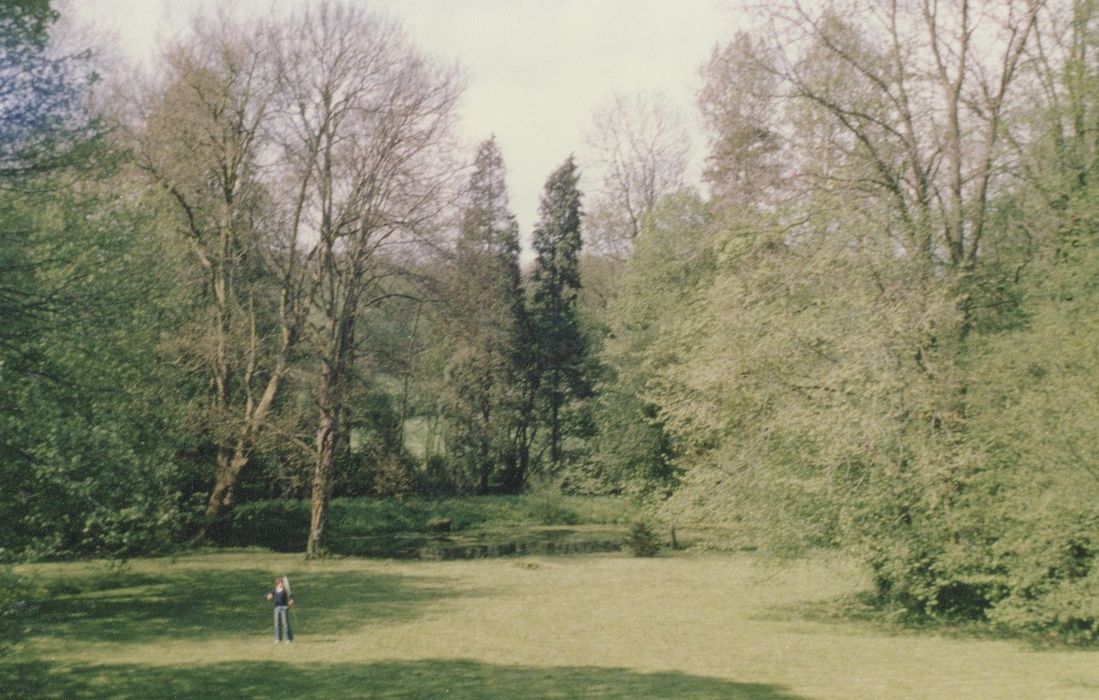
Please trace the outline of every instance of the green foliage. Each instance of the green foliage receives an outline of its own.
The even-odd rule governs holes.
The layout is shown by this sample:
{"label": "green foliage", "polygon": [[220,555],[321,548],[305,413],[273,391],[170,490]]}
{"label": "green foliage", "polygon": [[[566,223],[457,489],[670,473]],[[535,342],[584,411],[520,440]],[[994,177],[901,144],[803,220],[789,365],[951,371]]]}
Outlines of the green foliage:
{"label": "green foliage", "polygon": [[644,521],[638,521],[631,526],[630,531],[625,543],[627,548],[637,557],[655,557],[661,548],[661,542],[652,525]]}
{"label": "green foliage", "polygon": [[[704,105],[718,133],[710,176],[721,193],[707,209],[668,197],[642,229],[608,309],[610,332],[605,357],[616,373],[601,401],[601,460],[645,480],[662,460],[677,478],[661,514],[678,522],[722,523],[752,541],[777,548],[846,545],[871,566],[880,598],[916,617],[993,620],[1015,629],[1053,629],[1067,638],[1091,636],[1091,539],[1083,536],[1098,494],[1096,426],[1099,420],[1091,378],[1096,374],[1094,195],[1084,186],[1095,172],[1091,143],[1078,133],[1094,99],[1092,78],[1064,89],[1063,113],[1035,130],[1037,150],[1026,153],[1029,182],[956,212],[909,191],[908,161],[895,150],[903,130],[887,128],[890,100],[879,92],[895,75],[868,82],[885,65],[887,48],[865,37],[858,21],[825,12],[789,85],[793,99],[784,125],[769,107],[738,92],[746,85],[782,79],[781,71],[759,74],[769,50],[740,37],[710,63]],[[962,223],[953,242],[934,244],[938,223],[956,215]],[[1075,17],[1073,61],[1089,53],[1083,17]],[[805,173],[804,179],[781,176],[780,158]],[[982,165],[959,151],[959,168],[976,173]],[[984,226],[978,253],[967,216]],[[779,131],[788,139],[789,154],[773,148]],[[874,185],[891,178],[898,186],[877,193]]]}
{"label": "green foliage", "polygon": [[[336,498],[332,500],[329,525],[336,549],[341,538],[367,536],[391,533],[430,533],[436,531],[438,523],[447,521],[451,531],[485,528],[504,529],[533,526],[621,524],[632,519],[635,507],[629,499],[606,497],[576,497],[541,495],[525,495],[440,499],[416,497],[401,499]],[[223,541],[234,546],[262,546],[277,551],[300,551],[304,545],[309,525],[310,510],[308,501],[270,500],[238,505],[231,513],[224,527]]]}
{"label": "green foliage", "polygon": [[348,453],[338,465],[334,495],[338,497],[359,496],[403,497],[415,493],[420,486],[414,462],[403,444],[400,410],[395,404],[395,397],[382,386],[353,394],[349,409],[349,438]]}
{"label": "green foliage", "polygon": [[463,491],[457,482],[455,473],[446,457],[442,455],[430,455],[426,460],[419,477],[419,490],[421,495],[431,498],[454,497]]}
{"label": "green foliage", "polygon": [[310,505],[308,501],[286,500],[272,500],[238,505],[229,513],[225,542],[237,546],[260,546],[283,552],[304,550],[310,523]]}
{"label": "green foliage", "polygon": [[449,519],[452,530],[462,530],[474,527],[505,527],[513,525],[553,525],[618,523],[632,508],[626,499],[525,495],[440,499],[411,498],[400,500],[336,499],[333,503],[333,526],[344,534],[369,534],[391,532],[429,532],[432,520]]}
{"label": "green foliage", "polygon": [[175,368],[155,362],[160,333],[173,318],[169,306],[173,288],[158,258],[155,243],[140,232],[144,218],[116,202],[109,189],[86,187],[81,194],[8,194],[8,207],[28,229],[19,244],[28,271],[24,289],[29,299],[36,299],[34,324],[4,346],[0,360],[4,402],[11,408],[0,420],[0,450],[7,458],[17,499],[6,503],[0,518],[8,521],[8,549],[30,555],[89,552],[122,555],[168,547],[178,533],[178,478],[174,466],[180,405],[164,401],[165,395],[184,381]]}
{"label": "green foliage", "polygon": [[453,263],[443,278],[447,290],[439,310],[439,324],[443,334],[436,341],[446,346],[445,383],[440,404],[448,427],[446,438],[454,487],[468,493],[486,494],[492,489],[515,493],[524,486],[529,468],[529,451],[524,438],[530,418],[523,410],[531,389],[527,384],[530,357],[524,346],[528,329],[528,316],[520,272],[518,227],[509,207],[503,159],[494,138],[480,144],[462,215]]}
{"label": "green foliage", "polygon": [[530,285],[530,307],[532,334],[528,351],[533,354],[542,416],[541,423],[546,427],[549,466],[551,475],[565,464],[564,427],[568,403],[590,395],[590,377],[585,375],[587,342],[580,325],[578,302],[580,288],[581,218],[581,194],[578,188],[579,174],[572,156],[547,179],[540,205],[540,221],[532,234],[532,243],[536,257]]}
{"label": "green foliage", "polygon": [[1096,533],[1099,526],[1099,513],[1092,505],[1085,510],[1029,515],[1020,514],[1015,525],[997,544],[998,560],[992,574],[997,576],[1002,594],[989,602],[988,619],[1008,629],[1045,634],[1069,643],[1090,643],[1099,640],[1099,539]]}
{"label": "green foliage", "polygon": [[615,289],[606,313],[609,334],[601,359],[610,367],[592,407],[597,428],[592,459],[602,476],[631,493],[661,492],[673,486],[678,478],[677,455],[684,453],[684,445],[675,443],[665,424],[666,416],[661,410],[663,399],[657,382],[660,371],[678,358],[682,324],[688,319],[692,297],[712,281],[715,259],[707,235],[709,214],[703,202],[693,193],[683,192],[663,198],[645,221],[624,272]]}
{"label": "green foliage", "polygon": [[[1057,114],[1011,115],[1032,122],[1014,134],[1040,135],[1020,148],[1027,184],[997,181],[1001,153],[956,143],[927,151],[912,132],[938,138],[923,126],[926,113],[952,98],[884,67],[902,60],[872,38],[860,20],[825,8],[820,17],[774,11],[768,18],[805,32],[804,52],[788,74],[774,54],[789,49],[740,35],[711,59],[701,100],[715,136],[708,173],[716,197],[707,207],[669,196],[643,226],[608,308],[609,335],[604,358],[615,372],[600,402],[599,465],[648,482],[674,488],[661,513],[677,522],[721,523],[753,541],[779,548],[846,545],[871,565],[880,599],[920,617],[992,620],[1018,629],[1055,628],[1064,636],[1090,636],[1091,539],[1079,535],[1097,496],[1095,374],[1094,256],[1084,252],[1094,236],[1094,194],[1085,190],[1095,171],[1094,145],[1080,125],[1094,122],[1093,4],[1079,3],[1042,15],[1043,31],[1066,32],[1061,64],[1028,66],[1050,90]],[[949,203],[929,194],[949,189],[932,171],[950,149],[960,178],[977,180],[986,167],[989,190],[959,189]],[[985,129],[993,145],[1002,134],[977,119],[963,141]],[[919,51],[901,28],[894,46]],[[791,97],[781,116],[767,95]]]}
{"label": "green foliage", "polygon": [[0,453],[9,486],[0,505],[0,524],[7,534],[4,548],[6,557],[93,553],[114,556],[167,549],[178,538],[181,521],[179,480],[174,461],[181,444],[177,430],[180,405],[166,399],[186,383],[179,369],[157,362],[161,333],[172,326],[175,289],[140,199],[124,195],[125,179],[115,167],[119,154],[100,136],[86,101],[92,70],[84,51],[55,58],[48,44],[48,31],[56,16],[45,3],[6,3],[0,17],[4,29],[0,73],[6,75],[0,132],[0,379]]}
{"label": "green foliage", "polygon": [[372,475],[371,494],[382,498],[393,497],[401,498],[411,495],[417,491],[418,484],[417,475],[410,461],[392,453],[387,453],[372,463]]}

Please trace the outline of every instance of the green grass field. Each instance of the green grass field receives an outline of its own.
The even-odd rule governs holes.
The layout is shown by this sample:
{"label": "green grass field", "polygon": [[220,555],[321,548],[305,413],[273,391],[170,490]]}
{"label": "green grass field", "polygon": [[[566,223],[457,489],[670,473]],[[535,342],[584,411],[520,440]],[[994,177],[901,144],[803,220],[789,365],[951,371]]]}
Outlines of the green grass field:
{"label": "green grass field", "polygon": [[[866,582],[854,566],[822,557],[774,564],[750,554],[677,554],[642,560],[622,554],[435,562],[336,559],[307,563],[299,557],[254,550],[133,561],[119,571],[94,563],[32,565],[16,570],[47,592],[31,619],[31,632],[15,654],[0,662],[0,692],[10,696],[160,698],[281,697],[304,698],[790,698],[1029,698],[1099,696],[1099,652],[1036,648],[1024,642],[910,631],[820,614],[833,601],[862,589]],[[289,573],[297,602],[294,610],[295,644],[272,645],[270,603],[261,598],[276,573]]]}

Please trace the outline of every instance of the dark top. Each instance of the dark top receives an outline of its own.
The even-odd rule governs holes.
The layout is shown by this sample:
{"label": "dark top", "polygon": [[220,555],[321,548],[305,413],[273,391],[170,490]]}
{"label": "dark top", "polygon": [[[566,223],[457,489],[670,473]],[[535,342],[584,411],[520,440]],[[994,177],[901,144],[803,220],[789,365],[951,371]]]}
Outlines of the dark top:
{"label": "dark top", "polygon": [[269,593],[272,597],[275,606],[288,606],[290,597],[286,589],[272,589]]}

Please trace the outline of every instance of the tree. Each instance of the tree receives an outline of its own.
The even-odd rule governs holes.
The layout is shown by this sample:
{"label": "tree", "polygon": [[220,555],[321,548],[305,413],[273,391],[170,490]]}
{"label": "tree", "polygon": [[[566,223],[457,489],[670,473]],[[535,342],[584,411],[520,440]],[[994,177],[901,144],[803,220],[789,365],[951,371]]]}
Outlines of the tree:
{"label": "tree", "polygon": [[284,189],[276,193],[285,206],[286,256],[300,256],[307,269],[312,307],[307,339],[317,365],[314,394],[318,417],[313,444],[312,515],[307,555],[321,554],[334,464],[347,443],[345,417],[349,383],[361,346],[357,333],[359,316],[382,303],[392,292],[386,282],[400,273],[401,258],[410,256],[419,237],[433,232],[449,180],[448,137],[459,86],[455,71],[422,57],[393,23],[350,6],[325,2],[281,26],[269,39],[278,50],[275,134],[280,152],[278,178]]}
{"label": "tree", "polygon": [[505,489],[513,491],[521,487],[525,478],[515,444],[524,354],[519,342],[527,319],[519,265],[518,227],[508,207],[503,160],[494,138],[479,145],[458,236],[454,264],[444,308],[453,349],[449,369],[452,418],[456,424],[457,459],[468,463],[480,493],[487,493],[492,478],[499,476]]}
{"label": "tree", "polygon": [[[775,9],[770,16],[778,76],[789,89],[788,95],[811,110],[798,121],[803,137],[825,137],[834,157],[822,158],[820,152],[805,147],[798,168],[801,177],[822,188],[839,186],[880,196],[891,208],[894,233],[908,256],[959,270],[974,270],[980,253],[996,243],[983,240],[992,196],[1004,173],[1003,125],[1019,75],[1019,66],[1035,25],[1041,3],[963,1],[950,13],[931,0],[914,3],[869,4],[845,15],[832,7],[815,16],[796,1]],[[831,130],[806,131],[814,112],[827,117]],[[852,172],[833,168],[836,156],[861,169]],[[807,46],[805,53],[795,57],[781,52],[783,47]],[[852,17],[863,17],[866,24],[856,24]]]}
{"label": "tree", "polygon": [[222,16],[216,25],[197,21],[191,36],[165,50],[160,83],[134,98],[140,117],[132,127],[137,165],[161,188],[174,215],[174,229],[190,250],[201,274],[192,276],[203,310],[176,344],[182,356],[203,367],[209,378],[209,404],[201,418],[204,431],[210,433],[217,453],[213,480],[205,515],[211,521],[234,503],[236,486],[272,419],[273,408],[288,372],[304,319],[300,262],[295,252],[277,250],[277,226],[260,171],[260,154],[268,145],[265,130],[269,128],[274,91],[273,58],[261,32],[247,29]]}
{"label": "tree", "polygon": [[[35,176],[56,174],[91,158],[98,130],[85,102],[94,74],[85,54],[56,55],[49,43],[49,30],[59,15],[42,0],[20,0],[3,5],[0,12],[0,194],[28,192]],[[24,257],[25,230],[20,229],[19,217],[5,217],[5,224],[0,227],[0,304],[0,345],[10,351],[9,363],[21,358],[32,370],[33,360],[18,349],[18,339],[25,334],[40,308],[51,303],[50,291],[34,289],[36,263]]]}
{"label": "tree", "polygon": [[661,197],[685,186],[690,143],[682,118],[664,96],[658,95],[628,95],[616,94],[594,112],[592,130],[588,139],[604,172],[598,199],[587,223],[589,240],[608,254],[618,256],[628,251],[630,244],[638,235],[644,219]]}
{"label": "tree", "polygon": [[0,356],[0,452],[9,486],[0,502],[0,523],[9,534],[3,557],[87,552],[119,556],[165,546],[177,533],[181,500],[172,457],[176,448],[174,412],[155,396],[157,390],[171,394],[180,378],[173,370],[151,363],[161,333],[169,324],[171,291],[152,241],[141,233],[147,221],[121,192],[117,153],[111,150],[88,103],[94,73],[89,52],[62,53],[50,37],[57,14],[44,2],[11,2],[0,7],[0,93]]}
{"label": "tree", "polygon": [[704,175],[716,200],[739,206],[761,205],[774,202],[789,168],[783,157],[784,136],[779,125],[781,106],[778,77],[772,67],[772,56],[761,38],[753,38],[746,32],[738,32],[726,46],[715,48],[708,63],[701,69],[704,85],[698,96],[698,104],[712,137]]}
{"label": "tree", "polygon": [[3,128],[0,132],[0,178],[6,182],[65,167],[86,154],[81,150],[97,132],[97,124],[86,109],[87,89],[95,79],[87,50],[64,54],[50,44],[50,30],[59,16],[47,0],[11,0],[0,7],[0,100],[4,114]]}
{"label": "tree", "polygon": [[1011,305],[995,325],[987,324],[971,351],[970,432],[984,445],[990,467],[980,475],[985,490],[995,490],[990,520],[995,533],[981,572],[1000,586],[987,614],[994,622],[1014,629],[1041,630],[1072,641],[1091,642],[1097,635],[1095,532],[1099,478],[1095,468],[1099,447],[1096,398],[1091,381],[1099,360],[1095,305],[1096,228],[1099,223],[1095,184],[1099,162],[1092,127],[1099,112],[1099,75],[1096,71],[1097,3],[1089,0],[1049,6],[1040,16],[1022,73],[1028,99],[1005,129],[1014,149],[1017,180],[1010,197],[998,201],[996,224],[1014,230],[1023,242],[1024,264],[1017,265]]}
{"label": "tree", "polygon": [[[652,374],[647,395],[672,440],[685,484],[667,506],[672,511],[722,517],[762,536],[772,532],[801,543],[842,542],[858,550],[873,569],[882,594],[923,613],[985,610],[992,594],[969,552],[989,552],[992,482],[985,479],[987,447],[972,435],[972,366],[977,338],[1012,309],[1012,277],[1027,260],[1018,232],[999,215],[1012,188],[1007,126],[1021,103],[1021,66],[1041,4],[960,2],[948,9],[939,3],[826,3],[820,12],[793,1],[766,8],[758,42],[741,37],[714,58],[702,96],[716,130],[711,168],[719,214],[711,231],[717,265],[713,282],[686,301],[678,327],[659,342],[669,361]],[[754,183],[766,183],[762,198],[751,194]]]}
{"label": "tree", "polygon": [[586,346],[577,315],[577,301],[580,288],[579,259],[582,245],[581,232],[581,192],[576,188],[580,178],[571,155],[547,180],[540,205],[540,221],[533,233],[533,245],[536,257],[532,280],[531,313],[539,380],[539,390],[546,413],[544,421],[549,431],[548,442],[550,469],[555,473],[563,462],[563,409],[571,399],[584,397],[591,391],[583,371]]}
{"label": "tree", "polygon": [[713,224],[709,209],[697,194],[682,192],[664,197],[645,220],[622,274],[616,279],[605,316],[609,332],[600,359],[609,367],[610,377],[598,385],[596,402],[597,432],[593,459],[603,474],[625,491],[644,493],[667,490],[675,484],[678,459],[689,450],[675,443],[663,424],[659,381],[662,371],[679,357],[678,337],[680,325],[688,319],[690,306],[714,281],[715,253],[710,235]]}

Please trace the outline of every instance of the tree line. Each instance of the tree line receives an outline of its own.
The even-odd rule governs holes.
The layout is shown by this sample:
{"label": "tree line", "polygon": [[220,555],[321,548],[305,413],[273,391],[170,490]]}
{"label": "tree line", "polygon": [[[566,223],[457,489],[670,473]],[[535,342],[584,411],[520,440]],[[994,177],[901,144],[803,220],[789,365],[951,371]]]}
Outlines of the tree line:
{"label": "tree line", "polygon": [[1099,69],[1094,0],[784,1],[743,13],[752,26],[716,48],[702,69],[698,105],[710,138],[702,192],[688,183],[686,130],[668,103],[655,96],[615,96],[594,116],[590,137],[602,177],[583,200],[573,157],[548,177],[532,239],[534,262],[524,270],[499,145],[489,138],[468,159],[451,133],[463,80],[457,69],[423,56],[393,22],[344,3],[320,3],[289,19],[240,23],[225,17],[200,18],[187,36],[164,48],[155,71],[117,86],[96,85],[93,56],[50,39],[57,13],[31,0],[4,9],[2,184],[0,450],[10,486],[0,505],[8,556],[150,551],[196,537],[212,538],[234,503],[261,498],[311,498],[310,556],[322,553],[328,500],[334,496],[518,492],[531,486],[644,497],[668,521],[722,523],[758,544],[841,547],[868,564],[879,600],[913,615],[982,618],[1009,627],[1089,640],[1099,633],[1098,510],[1095,284]]}
{"label": "tree line", "polygon": [[[93,54],[64,54],[48,35],[58,15],[44,2],[24,2],[7,9],[8,75],[13,85],[27,84],[25,134],[13,96],[5,123],[11,123],[7,205],[28,219],[24,232],[11,226],[4,336],[13,407],[3,441],[26,489],[10,514],[22,534],[16,548],[64,552],[148,546],[190,532],[204,538],[241,498],[309,496],[313,513],[308,554],[322,553],[328,501],[334,495],[520,492],[536,469],[555,474],[565,462],[566,405],[584,390],[584,343],[577,321],[581,209],[577,167],[570,157],[547,181],[529,280],[521,272],[518,228],[508,206],[502,156],[492,138],[481,144],[472,165],[462,160],[451,132],[462,84],[457,69],[425,57],[393,21],[344,3],[323,3],[283,20],[243,24],[224,17],[198,19],[187,37],[165,47],[155,70],[121,85],[95,86]],[[118,410],[126,431],[112,430],[109,417]],[[89,448],[102,431],[101,453]]]}

